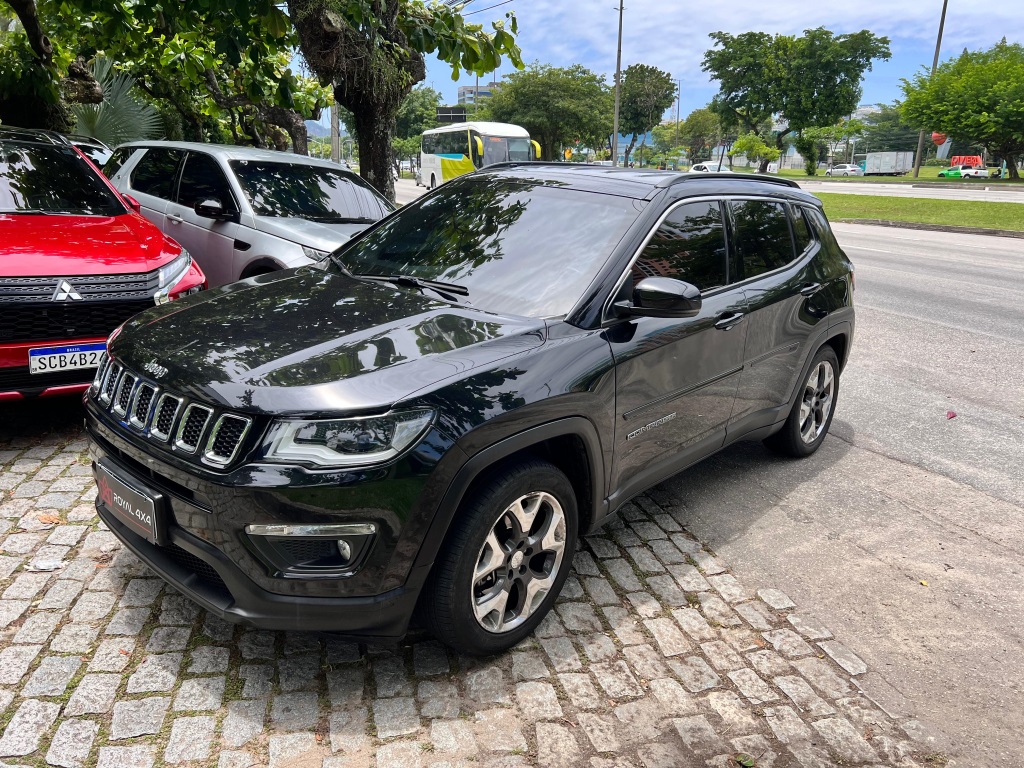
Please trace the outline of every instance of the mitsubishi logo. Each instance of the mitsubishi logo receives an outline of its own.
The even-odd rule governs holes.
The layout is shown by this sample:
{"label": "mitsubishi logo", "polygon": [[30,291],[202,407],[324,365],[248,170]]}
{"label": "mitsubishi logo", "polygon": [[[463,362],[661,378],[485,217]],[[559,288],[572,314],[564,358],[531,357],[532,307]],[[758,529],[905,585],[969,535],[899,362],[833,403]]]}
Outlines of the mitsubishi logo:
{"label": "mitsubishi logo", "polygon": [[59,282],[52,297],[52,301],[79,301],[83,298],[67,280],[63,279]]}

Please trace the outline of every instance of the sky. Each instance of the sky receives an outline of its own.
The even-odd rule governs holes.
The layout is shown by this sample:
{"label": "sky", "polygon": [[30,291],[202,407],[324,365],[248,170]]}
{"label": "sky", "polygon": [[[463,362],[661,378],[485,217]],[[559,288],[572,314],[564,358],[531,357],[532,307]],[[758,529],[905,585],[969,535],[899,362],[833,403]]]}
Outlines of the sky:
{"label": "sky", "polygon": [[[691,3],[678,0],[624,0],[622,68],[637,62],[655,66],[682,80],[681,117],[707,104],[717,89],[700,67],[704,52],[710,45],[709,32],[724,31],[734,34],[752,30],[798,35],[805,29],[823,26],[838,34],[865,29],[889,37],[892,59],[878,62],[866,73],[861,104],[889,103],[901,97],[900,82],[931,63],[943,0],[756,0],[700,0]],[[518,40],[525,60],[560,66],[581,64],[614,80],[618,12],[615,0],[512,0],[494,8],[502,0],[472,0],[466,6],[467,21],[481,23],[490,31],[490,22],[514,9],[519,23]],[[940,61],[959,54],[965,47],[972,50],[990,47],[1005,36],[1009,42],[1024,42],[1024,4],[1019,0],[949,0]],[[426,84],[441,92],[445,103],[456,103],[458,85],[473,85],[474,78],[463,76],[457,83],[451,80],[451,67],[429,58]],[[514,70],[506,61],[495,79]]]}

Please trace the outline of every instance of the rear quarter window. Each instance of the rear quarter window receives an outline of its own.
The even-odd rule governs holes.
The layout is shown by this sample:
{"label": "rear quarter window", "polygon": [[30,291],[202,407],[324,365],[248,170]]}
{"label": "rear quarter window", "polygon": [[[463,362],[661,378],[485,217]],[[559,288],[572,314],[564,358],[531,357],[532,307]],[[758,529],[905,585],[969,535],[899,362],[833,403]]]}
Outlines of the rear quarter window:
{"label": "rear quarter window", "polygon": [[130,186],[135,191],[167,200],[172,200],[174,196],[174,187],[177,175],[177,171],[184,153],[180,151],[162,148],[148,148],[131,173]]}
{"label": "rear quarter window", "polygon": [[786,208],[782,203],[762,200],[745,200],[731,203],[738,271],[744,280],[781,268],[795,259],[795,255]]}

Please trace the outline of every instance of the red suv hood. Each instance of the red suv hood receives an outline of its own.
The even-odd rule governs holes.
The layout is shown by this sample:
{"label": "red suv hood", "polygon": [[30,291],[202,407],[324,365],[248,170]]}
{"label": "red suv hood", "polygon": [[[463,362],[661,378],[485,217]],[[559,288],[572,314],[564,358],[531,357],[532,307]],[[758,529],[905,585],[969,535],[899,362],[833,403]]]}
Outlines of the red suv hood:
{"label": "red suv hood", "polygon": [[150,271],[173,259],[180,250],[149,221],[133,212],[111,217],[56,215],[0,215],[0,275],[8,277],[97,275]]}

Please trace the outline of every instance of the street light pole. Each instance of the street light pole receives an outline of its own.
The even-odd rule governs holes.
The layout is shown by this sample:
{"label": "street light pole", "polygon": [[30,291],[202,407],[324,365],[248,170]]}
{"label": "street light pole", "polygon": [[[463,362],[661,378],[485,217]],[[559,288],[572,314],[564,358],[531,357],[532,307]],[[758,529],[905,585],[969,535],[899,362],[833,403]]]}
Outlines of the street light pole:
{"label": "street light pole", "polygon": [[[947,10],[948,0],[943,0],[943,4],[940,19],[930,78],[934,77],[937,67],[940,51],[945,19]],[[924,151],[925,135],[925,129],[921,129],[919,138],[913,173],[914,178],[918,178],[921,165],[921,159]]]}
{"label": "street light pole", "polygon": [[673,146],[676,159],[678,159],[679,133],[680,110],[681,92],[681,78],[677,82],[677,103],[675,127],[675,136]]}
{"label": "street light pole", "polygon": [[617,54],[615,76],[614,105],[613,131],[612,144],[612,165],[617,167],[618,161],[619,110],[620,105],[621,67],[622,33],[623,23],[624,0],[620,0],[618,8],[619,17],[618,26]]}

